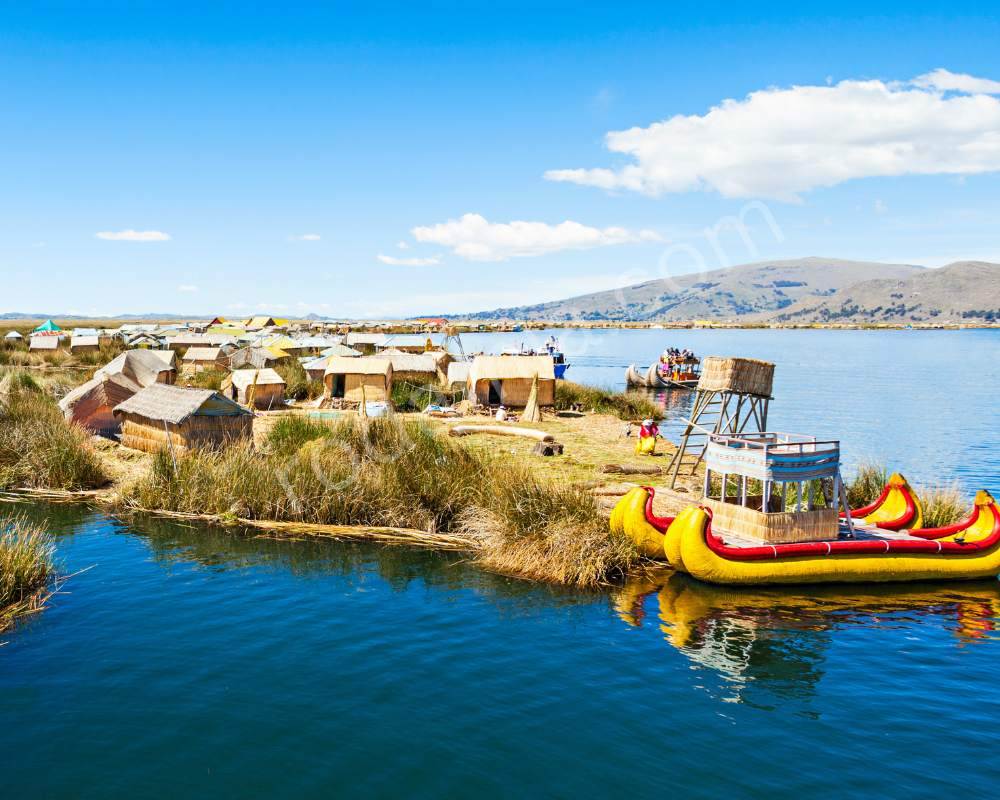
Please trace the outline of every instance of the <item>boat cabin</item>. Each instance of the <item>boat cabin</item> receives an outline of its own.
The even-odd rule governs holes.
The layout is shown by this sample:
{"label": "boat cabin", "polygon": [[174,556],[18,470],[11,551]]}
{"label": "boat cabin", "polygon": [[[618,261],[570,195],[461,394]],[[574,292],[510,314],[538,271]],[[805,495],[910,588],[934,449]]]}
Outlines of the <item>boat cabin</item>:
{"label": "boat cabin", "polygon": [[771,543],[803,542],[836,539],[839,533],[840,510],[847,512],[846,497],[840,473],[840,444],[834,440],[820,441],[813,437],[787,433],[766,432],[741,435],[711,435],[705,454],[704,505],[713,513],[713,527],[744,537]]}

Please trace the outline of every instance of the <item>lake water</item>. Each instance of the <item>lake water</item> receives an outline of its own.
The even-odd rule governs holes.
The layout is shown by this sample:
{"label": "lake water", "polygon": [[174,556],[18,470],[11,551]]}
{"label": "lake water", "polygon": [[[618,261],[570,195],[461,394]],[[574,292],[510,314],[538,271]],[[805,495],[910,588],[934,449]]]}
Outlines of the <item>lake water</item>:
{"label": "lake water", "polygon": [[[63,573],[76,573],[46,610],[0,638],[0,793],[5,797],[483,797],[538,796],[898,798],[993,795],[1000,784],[1000,689],[992,680],[1000,654],[1000,582],[758,591],[716,589],[673,575],[605,594],[566,591],[488,575],[455,556],[355,544],[285,541],[154,520],[118,521],[82,508],[36,504],[21,510],[49,521]],[[563,331],[575,379],[614,384],[630,360],[648,361],[669,342],[710,353],[773,357],[779,363],[773,417],[776,426],[841,436],[852,451],[889,455],[923,481],[946,469],[965,484],[997,487],[997,333],[659,331],[608,333],[603,352]]]}

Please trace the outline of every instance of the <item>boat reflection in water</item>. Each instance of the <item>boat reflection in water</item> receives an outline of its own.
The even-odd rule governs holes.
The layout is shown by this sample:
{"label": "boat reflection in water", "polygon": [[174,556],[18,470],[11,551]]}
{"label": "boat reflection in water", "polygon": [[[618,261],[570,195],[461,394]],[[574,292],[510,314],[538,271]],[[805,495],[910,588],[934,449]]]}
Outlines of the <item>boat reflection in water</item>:
{"label": "boat reflection in water", "polygon": [[613,599],[614,610],[623,622],[633,627],[658,629],[667,643],[685,655],[695,668],[706,669],[723,680],[722,700],[768,706],[763,694],[784,698],[812,696],[823,675],[823,664],[835,632],[850,628],[899,628],[928,621],[948,630],[959,648],[990,639],[1000,639],[1000,584],[996,580],[944,585],[940,584],[809,586],[806,593],[796,594],[787,589],[741,589],[707,585],[683,575],[664,570],[630,582]]}

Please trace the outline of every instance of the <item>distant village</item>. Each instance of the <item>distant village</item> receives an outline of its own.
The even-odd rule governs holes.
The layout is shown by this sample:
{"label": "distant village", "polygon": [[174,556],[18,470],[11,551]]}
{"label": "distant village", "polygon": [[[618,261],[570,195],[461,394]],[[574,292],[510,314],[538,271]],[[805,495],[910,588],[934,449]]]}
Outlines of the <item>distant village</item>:
{"label": "distant village", "polygon": [[[67,419],[98,435],[114,439],[133,449],[156,453],[167,445],[175,452],[251,437],[254,413],[306,408],[316,413],[350,411],[377,417],[389,409],[418,410],[440,416],[529,412],[553,405],[562,354],[553,350],[516,350],[497,355],[465,353],[458,328],[441,317],[397,323],[365,323],[351,326],[332,321],[292,321],[267,315],[236,320],[218,317],[205,321],[170,324],[129,322],[112,329],[90,328],[64,329],[49,319],[24,334],[13,329],[3,337],[7,363],[54,368],[65,354],[67,369],[85,363],[97,367],[90,379],[66,393],[58,403]],[[42,360],[35,363],[13,358],[17,351]],[[515,330],[520,328],[493,324],[483,330]]]}

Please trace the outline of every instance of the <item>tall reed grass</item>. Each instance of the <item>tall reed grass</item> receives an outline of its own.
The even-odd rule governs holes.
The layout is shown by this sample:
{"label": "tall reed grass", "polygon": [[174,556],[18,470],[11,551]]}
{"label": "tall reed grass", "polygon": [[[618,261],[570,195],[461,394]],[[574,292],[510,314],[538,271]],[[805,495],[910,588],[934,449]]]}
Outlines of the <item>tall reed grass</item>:
{"label": "tall reed grass", "polygon": [[566,381],[558,381],[556,385],[555,398],[555,406],[557,410],[579,409],[617,416],[622,419],[635,421],[648,418],[659,419],[663,416],[663,411],[649,396],[635,391],[616,392]]}
{"label": "tall reed grass", "polygon": [[52,555],[53,549],[50,539],[42,529],[21,519],[0,520],[0,631],[5,630],[18,615],[37,609],[44,601],[45,590],[53,573]]}
{"label": "tall reed grass", "polygon": [[612,537],[594,499],[587,491],[539,479],[530,467],[507,456],[495,456],[467,448],[419,422],[393,416],[369,420],[346,420],[330,428],[304,420],[280,422],[270,434],[267,452],[254,451],[248,444],[217,451],[196,451],[178,460],[176,470],[168,454],[156,457],[149,475],[126,490],[122,502],[132,507],[257,519],[342,525],[403,527],[464,537],[472,554],[485,566],[504,573],[590,587],[623,575],[637,558],[631,543]]}
{"label": "tall reed grass", "polygon": [[73,490],[97,488],[108,482],[98,458],[89,445],[87,434],[81,429],[66,422],[61,411],[53,400],[45,394],[31,376],[21,371],[6,375],[0,383],[0,488],[32,488]]}

